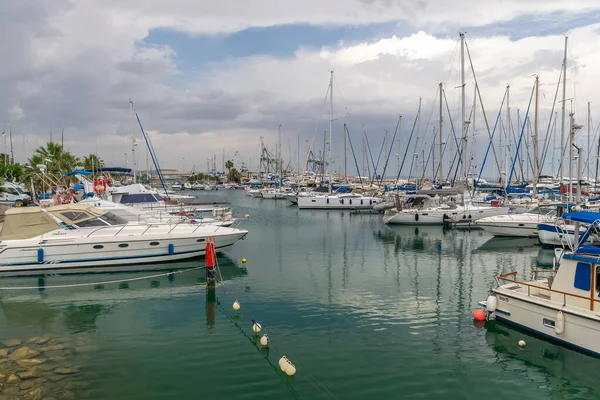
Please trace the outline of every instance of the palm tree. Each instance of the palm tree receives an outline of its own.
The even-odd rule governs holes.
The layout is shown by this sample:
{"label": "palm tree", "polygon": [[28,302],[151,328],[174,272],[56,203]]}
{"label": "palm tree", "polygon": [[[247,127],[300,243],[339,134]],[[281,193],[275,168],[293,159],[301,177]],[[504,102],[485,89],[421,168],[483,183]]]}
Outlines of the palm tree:
{"label": "palm tree", "polygon": [[[59,182],[63,173],[74,170],[81,163],[78,157],[63,149],[62,145],[56,142],[49,142],[35,150],[33,156],[28,161],[29,165],[24,168],[23,177],[24,182],[28,183],[33,180],[34,185],[39,188],[42,186],[43,176],[46,175],[45,186],[47,187],[52,185],[52,182]],[[44,173],[41,172],[40,164],[44,166]]]}
{"label": "palm tree", "polygon": [[83,160],[83,163],[84,169],[92,171],[96,170],[99,168],[104,167],[104,161],[101,159],[95,154],[90,154],[89,156],[85,156]]}

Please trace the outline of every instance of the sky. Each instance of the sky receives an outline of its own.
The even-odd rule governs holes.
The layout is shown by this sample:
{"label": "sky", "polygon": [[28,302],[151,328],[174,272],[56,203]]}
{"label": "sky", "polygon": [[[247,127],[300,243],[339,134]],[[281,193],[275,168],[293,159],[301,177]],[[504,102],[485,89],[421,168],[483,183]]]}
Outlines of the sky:
{"label": "sky", "polygon": [[[491,133],[506,89],[510,84],[511,132],[518,140],[536,74],[540,78],[540,147],[548,140],[550,150],[543,171],[550,174],[553,149],[560,146],[561,106],[558,102],[558,145],[545,137],[562,64],[565,35],[569,36],[566,97],[567,117],[572,110],[578,123],[585,125],[577,134],[577,142],[587,150],[588,137],[587,102],[591,102],[591,133],[589,139],[593,144],[600,111],[600,2],[592,0],[555,1],[381,0],[278,1],[268,0],[211,2],[204,0],[83,0],[4,0],[0,5],[0,50],[3,56],[0,65],[0,113],[6,130],[10,125],[16,161],[25,161],[37,147],[64,134],[65,146],[80,157],[95,152],[110,165],[132,167],[134,158],[141,170],[146,166],[145,148],[138,124],[130,118],[130,98],[164,168],[207,171],[207,160],[216,156],[216,167],[221,170],[223,157],[256,168],[262,140],[270,151],[275,152],[280,124],[282,157],[294,168],[305,163],[308,144],[317,152],[324,148],[324,135],[329,128],[329,102],[327,98],[330,71],[334,70],[332,154],[334,170],[343,169],[343,124],[347,126],[356,156],[348,149],[348,172],[354,174],[371,157],[380,172],[389,153],[386,175],[394,175],[406,153],[402,175],[407,175],[417,152],[421,162],[430,155],[439,120],[438,83],[443,82],[446,99],[442,129],[444,141],[452,141],[450,119],[460,133],[460,57],[459,32],[464,32]],[[481,167],[489,139],[481,104],[477,104],[468,145],[473,170]],[[472,113],[475,81],[467,56],[465,82],[467,120]],[[505,163],[499,140],[507,120],[503,110],[494,140],[499,164]],[[448,171],[456,150],[448,145],[444,153],[444,171]],[[499,175],[491,154],[484,169],[488,176]],[[406,150],[413,125],[420,127],[414,137]],[[422,102],[420,123],[415,124],[420,97]],[[137,139],[136,156],[132,155],[132,134]],[[391,142],[401,114],[402,118],[395,141]],[[0,145],[3,151],[8,146],[6,135]]]}

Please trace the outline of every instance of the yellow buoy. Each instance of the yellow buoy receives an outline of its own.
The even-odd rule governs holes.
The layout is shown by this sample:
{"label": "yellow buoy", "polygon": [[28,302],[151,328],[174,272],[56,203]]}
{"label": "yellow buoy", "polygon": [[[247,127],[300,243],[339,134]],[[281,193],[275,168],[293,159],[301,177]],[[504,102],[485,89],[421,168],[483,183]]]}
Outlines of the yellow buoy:
{"label": "yellow buoy", "polygon": [[245,218],[246,220],[250,220],[250,214],[245,214]]}
{"label": "yellow buoy", "polygon": [[260,340],[260,344],[264,347],[269,347],[269,342],[270,342],[268,337],[265,333],[261,338]]}
{"label": "yellow buoy", "polygon": [[262,328],[262,327],[258,322],[254,322],[253,327],[254,328],[252,328],[255,333],[260,333]]}
{"label": "yellow buoy", "polygon": [[289,360],[285,357],[287,356],[282,356],[279,361],[279,366],[282,372],[285,372],[288,361]]}
{"label": "yellow buoy", "polygon": [[241,307],[240,303],[236,300],[235,300],[232,306],[235,311],[238,311]]}
{"label": "yellow buoy", "polygon": [[526,346],[526,342],[523,340],[519,340],[518,344],[519,344],[520,347],[524,347]]}
{"label": "yellow buoy", "polygon": [[242,258],[241,262],[244,264],[247,262],[246,258]]}

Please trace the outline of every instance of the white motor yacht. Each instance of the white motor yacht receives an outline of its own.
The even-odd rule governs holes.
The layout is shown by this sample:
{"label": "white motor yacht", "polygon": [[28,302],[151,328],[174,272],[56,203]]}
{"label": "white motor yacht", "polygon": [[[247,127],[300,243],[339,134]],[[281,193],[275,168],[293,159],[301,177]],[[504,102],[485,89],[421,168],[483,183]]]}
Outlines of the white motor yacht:
{"label": "white motor yacht", "polygon": [[556,219],[556,207],[538,207],[526,213],[518,214],[498,215],[479,219],[475,221],[475,224],[495,236],[510,237],[538,237],[538,224],[543,223],[553,223]]}
{"label": "white motor yacht", "polygon": [[162,262],[186,259],[204,255],[206,242],[209,238],[214,240],[216,250],[219,251],[233,244],[248,234],[247,230],[200,224],[178,223],[174,224],[158,223],[141,224],[131,223],[109,212],[89,206],[69,204],[44,209],[37,207],[14,208],[6,212],[4,222],[0,231],[0,272],[29,273],[47,270],[62,270],[67,272],[72,268],[90,268],[98,266],[117,265],[125,271],[128,265]]}
{"label": "white motor yacht", "polygon": [[383,218],[384,223],[389,224],[414,225],[442,225],[449,222],[471,223],[481,218],[499,215],[504,215],[509,213],[509,207],[477,205],[470,204],[462,205],[455,205],[451,203],[447,203],[439,205],[435,205],[435,200],[427,195],[413,195],[406,198],[410,200],[400,208],[396,207],[385,211]]}
{"label": "white motor yacht", "polygon": [[595,236],[600,220],[600,213],[582,212],[566,213],[563,218],[572,221],[577,232],[580,223],[587,224],[588,228],[566,252],[558,251],[557,263],[560,267],[547,270],[534,270],[532,279],[518,279],[516,270],[497,277],[498,287],[494,288],[486,301],[479,302],[484,308],[488,318],[511,324],[534,333],[547,339],[600,356],[600,342],[598,338],[600,334],[600,266],[598,262],[600,247],[588,244],[589,236]]}
{"label": "white motor yacht", "polygon": [[377,197],[365,196],[355,193],[344,193],[342,194],[321,195],[299,196],[297,199],[297,204],[300,209],[369,209],[383,200]]}

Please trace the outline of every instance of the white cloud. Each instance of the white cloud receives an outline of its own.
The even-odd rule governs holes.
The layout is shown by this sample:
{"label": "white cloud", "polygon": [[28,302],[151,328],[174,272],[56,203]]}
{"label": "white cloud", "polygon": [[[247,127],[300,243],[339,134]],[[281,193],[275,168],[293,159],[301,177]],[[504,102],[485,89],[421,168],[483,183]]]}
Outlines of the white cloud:
{"label": "white cloud", "polygon": [[[3,89],[0,112],[12,120],[17,143],[27,133],[27,145],[17,145],[17,157],[24,158],[34,144],[65,127],[66,143],[81,156],[97,149],[105,159],[121,163],[130,146],[128,99],[133,98],[145,128],[152,131],[159,157],[168,166],[178,167],[181,157],[198,160],[200,167],[211,154],[220,154],[222,148],[232,155],[237,149],[256,159],[260,135],[271,145],[276,139],[278,123],[283,123],[286,137],[312,137],[328,83],[328,69],[335,69],[337,133],[341,131],[340,122],[348,122],[352,132],[358,133],[363,123],[379,141],[384,128],[394,129],[398,112],[407,116],[404,127],[411,126],[419,95],[424,97],[424,130],[434,104],[438,81],[445,81],[448,98],[454,112],[458,101],[456,37],[432,35],[457,26],[482,26],[530,14],[571,13],[600,9],[597,1],[452,1],[333,1],[277,2],[264,0],[218,2],[139,0],[124,2],[110,0],[81,2],[25,0],[1,6],[8,12],[0,13],[0,34],[7,39],[0,43],[0,52],[11,55],[0,66],[0,84]],[[232,32],[252,26],[300,23],[319,25],[365,24],[397,20],[422,29],[407,36],[395,36],[359,43],[342,42],[324,49],[299,48],[292,57],[255,56],[229,59],[194,74],[177,68],[177,54],[168,46],[140,46],[150,29],[161,28],[178,29],[192,34]],[[559,35],[512,40],[505,36],[467,37],[487,109],[492,112],[499,104],[506,83],[512,84],[512,105],[525,108],[535,72],[541,75],[546,108],[553,96],[562,56],[563,38]],[[600,100],[594,90],[600,83],[595,71],[600,67],[600,36],[598,24],[572,29],[568,98],[576,95],[578,111],[585,102]],[[473,79],[468,78],[470,99]],[[325,122],[316,131],[321,135]]]}

